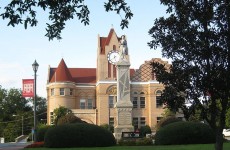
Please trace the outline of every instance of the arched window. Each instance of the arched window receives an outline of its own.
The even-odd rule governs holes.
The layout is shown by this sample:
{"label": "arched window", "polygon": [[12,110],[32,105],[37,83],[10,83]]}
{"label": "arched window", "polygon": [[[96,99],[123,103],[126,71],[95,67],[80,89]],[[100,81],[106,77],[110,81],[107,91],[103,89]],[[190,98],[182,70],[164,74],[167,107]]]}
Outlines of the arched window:
{"label": "arched window", "polygon": [[163,104],[161,100],[161,97],[162,91],[158,90],[156,93],[156,107],[158,108],[162,108]]}

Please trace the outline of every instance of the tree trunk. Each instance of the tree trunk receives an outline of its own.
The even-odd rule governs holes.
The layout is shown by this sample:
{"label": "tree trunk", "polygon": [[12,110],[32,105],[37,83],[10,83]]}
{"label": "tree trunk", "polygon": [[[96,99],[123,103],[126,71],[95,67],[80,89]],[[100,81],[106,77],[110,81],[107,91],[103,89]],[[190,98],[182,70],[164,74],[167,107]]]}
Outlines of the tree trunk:
{"label": "tree trunk", "polygon": [[216,128],[216,137],[215,150],[223,150],[223,137],[222,130],[218,128],[217,130]]}

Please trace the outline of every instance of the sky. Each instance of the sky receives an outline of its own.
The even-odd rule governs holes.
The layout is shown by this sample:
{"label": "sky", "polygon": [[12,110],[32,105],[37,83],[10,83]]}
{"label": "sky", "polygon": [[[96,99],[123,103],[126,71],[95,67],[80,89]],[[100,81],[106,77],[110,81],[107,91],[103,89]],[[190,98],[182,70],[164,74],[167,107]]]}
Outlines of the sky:
{"label": "sky", "polygon": [[[160,4],[160,0],[126,0],[134,15],[127,29],[122,30],[120,26],[121,17],[114,12],[106,12],[103,5],[106,0],[85,0],[85,4],[88,5],[90,12],[90,25],[86,26],[76,19],[67,22],[65,29],[61,32],[62,40],[57,40],[49,41],[47,37],[45,37],[46,31],[46,23],[49,23],[48,14],[40,9],[37,10],[37,15],[38,25],[35,27],[28,27],[26,31],[23,25],[15,26],[16,27],[7,26],[7,20],[0,19],[0,85],[5,89],[15,88],[22,89],[22,79],[33,79],[34,72],[32,68],[32,65],[35,59],[39,65],[37,73],[37,95],[43,97],[47,98],[46,88],[48,73],[48,66],[53,67],[57,67],[63,57],[68,68],[96,68],[97,40],[98,35],[105,37],[107,37],[111,28],[113,27],[117,35],[117,36],[126,35],[130,58],[131,68],[138,69],[144,62],[152,59],[153,58],[161,58],[164,60],[168,60],[161,57],[161,50],[160,48],[156,50],[150,48],[147,44],[151,39],[150,35],[148,33],[149,30],[153,25],[155,19],[164,16],[166,8]],[[4,7],[9,1],[0,1],[0,13],[2,12]]]}

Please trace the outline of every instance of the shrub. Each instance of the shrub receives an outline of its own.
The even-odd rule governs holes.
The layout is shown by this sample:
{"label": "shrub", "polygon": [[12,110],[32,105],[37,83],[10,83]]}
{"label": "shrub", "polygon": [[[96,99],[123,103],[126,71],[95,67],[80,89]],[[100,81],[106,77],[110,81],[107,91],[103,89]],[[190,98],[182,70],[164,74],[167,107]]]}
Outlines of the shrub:
{"label": "shrub", "polygon": [[104,124],[102,125],[101,126],[101,127],[113,133],[114,133],[114,126],[108,124]]}
{"label": "shrub", "polygon": [[214,143],[215,141],[215,135],[212,129],[207,125],[202,123],[190,122],[174,122],[176,123],[172,123],[164,127],[160,128],[159,132],[158,130],[155,136],[155,144],[160,145],[182,144],[199,144]]}
{"label": "shrub", "polygon": [[146,146],[154,144],[152,142],[152,138],[142,138],[140,139],[139,139],[136,141],[136,145],[139,146]]}
{"label": "shrub", "polygon": [[45,134],[47,131],[51,126],[47,125],[42,125],[44,126],[40,126],[37,131],[37,141],[40,142],[44,141]]}
{"label": "shrub", "polygon": [[48,147],[52,148],[71,147],[97,147],[112,146],[116,144],[115,138],[114,137],[112,133],[105,129],[101,127],[91,124],[80,123],[76,123],[74,124],[67,124],[50,128],[47,132],[45,136],[45,146]]}
{"label": "shrub", "polygon": [[84,123],[84,121],[83,121],[79,118],[74,115],[73,113],[70,113],[66,115],[59,118],[57,122],[57,125],[61,125],[69,123]]}
{"label": "shrub", "polygon": [[177,118],[174,116],[171,116],[163,118],[157,123],[156,130],[159,130],[160,128],[165,126],[171,123],[182,121],[181,119]]}
{"label": "shrub", "polygon": [[135,146],[136,144],[136,139],[132,138],[128,139],[126,138],[122,138],[118,141],[118,145],[123,146]]}
{"label": "shrub", "polygon": [[146,125],[147,126],[142,126],[140,129],[140,134],[143,138],[144,136],[145,138],[146,134],[151,134],[151,130],[150,126]]}
{"label": "shrub", "polygon": [[123,146],[145,146],[152,145],[152,139],[150,138],[123,138],[118,141],[118,145]]}

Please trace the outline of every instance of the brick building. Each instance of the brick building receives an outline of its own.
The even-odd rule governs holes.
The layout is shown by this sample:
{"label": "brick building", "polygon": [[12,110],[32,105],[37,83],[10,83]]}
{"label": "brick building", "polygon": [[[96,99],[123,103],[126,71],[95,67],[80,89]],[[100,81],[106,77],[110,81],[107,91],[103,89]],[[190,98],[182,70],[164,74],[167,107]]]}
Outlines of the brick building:
{"label": "brick building", "polygon": [[[97,61],[97,68],[68,68],[63,58],[57,68],[49,67],[48,71],[47,90],[47,102],[48,106],[47,119],[48,124],[53,124],[53,110],[61,106],[71,109],[76,116],[87,122],[99,125],[105,124],[109,124],[113,125],[116,120],[116,112],[114,106],[117,100],[117,89],[116,70],[116,66],[110,63],[107,58],[107,54],[112,50],[119,50],[119,42],[121,38],[116,35],[114,29],[111,29],[107,37],[102,37],[98,36]],[[158,58],[143,62],[145,64],[140,65],[139,69],[130,69],[130,99],[133,104],[132,116],[134,128],[140,128],[141,126],[148,125],[154,130],[155,125],[160,118],[163,112],[162,105],[159,100],[162,91],[164,87],[156,79],[152,71],[151,62],[157,62],[169,65],[166,61],[163,61]],[[127,55],[128,59],[131,56]]]}

